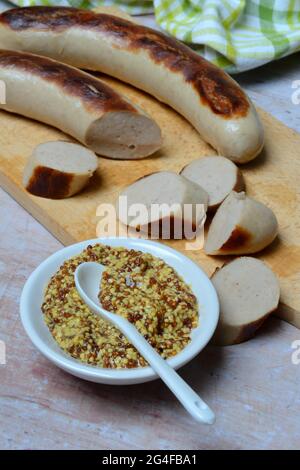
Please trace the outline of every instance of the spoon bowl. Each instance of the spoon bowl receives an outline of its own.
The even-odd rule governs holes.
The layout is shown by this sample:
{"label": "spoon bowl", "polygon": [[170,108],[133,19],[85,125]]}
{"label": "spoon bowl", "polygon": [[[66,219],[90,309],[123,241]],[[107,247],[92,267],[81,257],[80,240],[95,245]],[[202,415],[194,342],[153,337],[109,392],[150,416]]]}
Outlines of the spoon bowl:
{"label": "spoon bowl", "polygon": [[[99,300],[98,296],[100,292],[100,288],[101,280],[102,275],[105,270],[105,267],[99,263],[93,262],[85,262],[78,266],[75,272],[75,282],[77,290],[86,304],[91,300],[93,304],[97,305],[99,304]],[[105,319],[108,319],[105,313],[104,315]]]}

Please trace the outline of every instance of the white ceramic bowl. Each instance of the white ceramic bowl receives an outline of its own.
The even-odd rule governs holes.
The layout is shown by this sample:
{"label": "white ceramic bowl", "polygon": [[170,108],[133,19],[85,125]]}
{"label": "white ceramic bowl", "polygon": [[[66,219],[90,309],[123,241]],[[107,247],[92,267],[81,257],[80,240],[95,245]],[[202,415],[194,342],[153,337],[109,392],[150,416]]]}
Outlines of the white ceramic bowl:
{"label": "white ceramic bowl", "polygon": [[219,307],[217,295],[213,286],[209,279],[199,266],[180,253],[168,247],[163,244],[141,239],[125,238],[103,238],[84,241],[64,248],[52,255],[42,263],[31,275],[24,286],[20,303],[20,312],[23,325],[30,339],[40,352],[60,368],[80,378],[99,383],[114,384],[135,384],[149,381],[158,378],[151,367],[127,369],[107,369],[84,364],[72,358],[62,351],[52,337],[43,319],[42,308],[44,290],[51,277],[58,269],[64,261],[79,253],[89,245],[100,243],[148,252],[162,259],[176,270],[191,287],[199,305],[199,326],[192,331],[192,340],[179,354],[168,360],[169,364],[176,369],[184,365],[197,355],[206,345],[212,336],[217,325],[219,314]]}

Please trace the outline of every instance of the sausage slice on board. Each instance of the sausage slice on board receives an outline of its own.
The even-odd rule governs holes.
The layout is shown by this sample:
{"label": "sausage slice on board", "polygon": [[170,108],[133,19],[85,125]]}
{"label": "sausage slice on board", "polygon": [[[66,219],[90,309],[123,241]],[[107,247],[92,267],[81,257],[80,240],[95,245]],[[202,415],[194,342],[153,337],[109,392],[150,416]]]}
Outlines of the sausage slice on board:
{"label": "sausage slice on board", "polygon": [[238,193],[233,190],[219,207],[210,225],[204,247],[206,254],[215,255],[249,254],[258,252],[271,243],[277,235],[278,225],[276,217],[272,210],[260,202],[248,196],[243,192]]}
{"label": "sausage slice on board", "polygon": [[220,345],[228,345],[243,342],[250,338],[262,324],[265,320],[278,306],[280,294],[280,289],[278,281],[275,275],[267,265],[260,260],[249,257],[241,257],[216,270],[211,279],[219,297],[220,307],[220,317],[218,326],[214,336],[214,342]]}
{"label": "sausage slice on board", "polygon": [[117,206],[118,218],[124,224],[138,231],[146,232],[154,238],[175,238],[179,239],[186,238],[193,238],[200,222],[205,220],[205,214],[207,206],[208,196],[206,192],[198,185],[175,173],[170,171],[161,171],[146,176],[137,180],[127,187],[120,193]]}
{"label": "sausage slice on board", "polygon": [[23,184],[27,191],[34,195],[47,198],[56,199],[60,199],[72,196],[84,188],[97,168],[98,164],[98,160],[95,154],[91,151],[80,145],[69,142],[61,141],[54,141],[40,144],[34,150],[25,167],[23,177]]}
{"label": "sausage slice on board", "polygon": [[186,178],[198,184],[207,192],[209,197],[208,208],[211,210],[215,210],[229,194],[230,192],[234,190],[238,192],[244,190],[244,180],[241,172],[235,164],[227,158],[220,156],[208,156],[193,161],[182,169],[180,174]]}

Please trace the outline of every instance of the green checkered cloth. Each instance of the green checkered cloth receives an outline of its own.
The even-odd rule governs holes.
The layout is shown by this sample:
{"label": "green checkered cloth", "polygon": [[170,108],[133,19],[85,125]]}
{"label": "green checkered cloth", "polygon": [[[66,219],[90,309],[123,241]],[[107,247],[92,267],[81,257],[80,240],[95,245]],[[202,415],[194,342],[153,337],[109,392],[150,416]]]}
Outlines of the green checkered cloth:
{"label": "green checkered cloth", "polygon": [[68,5],[85,8],[91,8],[102,5],[117,6],[131,14],[144,14],[154,12],[158,23],[161,28],[178,39],[188,44],[207,59],[225,69],[230,73],[235,73],[255,68],[273,60],[286,56],[300,49],[300,0],[152,0],[60,0],[52,2],[51,0],[14,0],[18,5],[23,6],[40,4],[47,5]]}

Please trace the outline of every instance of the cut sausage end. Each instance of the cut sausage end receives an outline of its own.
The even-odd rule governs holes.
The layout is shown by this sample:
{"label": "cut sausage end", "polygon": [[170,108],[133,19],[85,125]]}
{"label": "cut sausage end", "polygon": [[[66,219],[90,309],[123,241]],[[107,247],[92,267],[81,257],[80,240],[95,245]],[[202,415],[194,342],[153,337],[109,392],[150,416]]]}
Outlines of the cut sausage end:
{"label": "cut sausage end", "polygon": [[27,191],[34,195],[47,198],[58,199],[69,197],[79,192],[88,182],[90,178],[97,168],[98,163],[96,155],[91,151],[80,145],[62,141],[42,143],[35,148],[24,169],[23,184]]}
{"label": "cut sausage end", "polygon": [[210,225],[204,247],[206,254],[215,255],[248,254],[257,252],[261,250],[271,243],[277,235],[278,227],[277,220],[272,210],[263,204],[249,197],[243,192],[238,193],[233,190],[219,207]]}
{"label": "cut sausage end", "polygon": [[217,269],[211,278],[211,280],[217,292],[220,304],[220,317],[218,326],[214,336],[214,342],[220,345],[228,345],[242,342],[249,339],[263,323],[268,316],[278,307],[280,292],[279,283],[275,275],[267,265],[260,260],[249,257],[241,257],[227,264],[220,269]]}
{"label": "cut sausage end", "polygon": [[161,131],[158,125],[150,118],[144,115],[136,113],[131,113],[124,111],[119,112],[109,112],[99,119],[93,122],[88,129],[85,140],[87,145],[98,154],[108,157],[118,159],[137,159],[146,157],[152,154],[160,148],[162,143]]}

